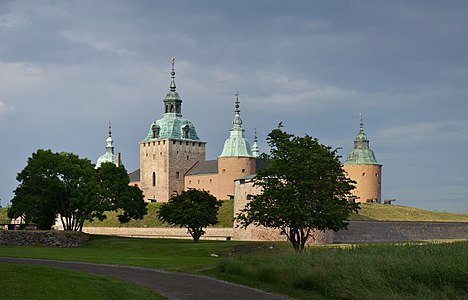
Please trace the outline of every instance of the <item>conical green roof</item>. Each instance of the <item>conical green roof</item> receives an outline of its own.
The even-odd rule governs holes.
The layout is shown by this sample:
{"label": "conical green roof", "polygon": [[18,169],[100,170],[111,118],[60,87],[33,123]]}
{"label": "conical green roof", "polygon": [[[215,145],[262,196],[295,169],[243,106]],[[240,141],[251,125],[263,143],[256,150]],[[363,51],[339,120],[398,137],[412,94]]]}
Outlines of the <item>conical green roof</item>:
{"label": "conical green roof", "polygon": [[[250,145],[248,141],[244,135],[244,129],[240,126],[242,125],[242,121],[240,117],[240,107],[238,98],[236,98],[235,113],[232,130],[231,128],[230,132],[230,136],[225,142],[222,153],[219,157],[254,157],[251,151]],[[235,95],[238,97],[238,94]]]}
{"label": "conical green roof", "polygon": [[354,142],[354,147],[348,154],[345,164],[379,164],[376,159],[373,151],[369,147],[369,142],[363,128],[362,113],[361,116],[360,129]]}

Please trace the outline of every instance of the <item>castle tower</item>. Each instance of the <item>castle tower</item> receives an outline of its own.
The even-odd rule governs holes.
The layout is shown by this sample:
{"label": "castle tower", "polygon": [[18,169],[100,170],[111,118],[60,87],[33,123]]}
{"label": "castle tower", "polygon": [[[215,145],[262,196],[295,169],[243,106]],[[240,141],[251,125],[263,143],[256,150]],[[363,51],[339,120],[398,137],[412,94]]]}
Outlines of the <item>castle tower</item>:
{"label": "castle tower", "polygon": [[182,102],[176,90],[174,65],[176,60],[173,57],[170,86],[170,89],[163,101],[164,105],[164,113],[162,118],[152,122],[146,137],[140,144],[140,187],[144,193],[146,201],[151,201],[166,202],[174,194],[181,193],[184,189],[184,177],[187,171],[194,166],[197,162],[205,160],[205,142],[200,139],[197,134],[194,126],[190,121],[182,117]]}
{"label": "castle tower", "polygon": [[234,180],[245,176],[255,174],[256,172],[256,159],[252,153],[249,143],[244,135],[244,129],[241,127],[242,123],[240,116],[240,104],[238,98],[239,94],[236,92],[235,113],[233,122],[233,126],[230,131],[230,136],[225,142],[223,150],[221,154],[218,158],[218,180],[219,184],[218,189],[218,199],[226,199],[233,198],[234,194]]}
{"label": "castle tower", "polygon": [[106,153],[98,158],[95,168],[98,169],[101,165],[101,164],[105,162],[109,162],[113,163],[117,165],[118,163],[117,157],[114,153],[114,149],[112,136],[111,131],[111,125],[109,121],[109,128],[108,137],[106,140]]}
{"label": "castle tower", "polygon": [[381,175],[382,165],[378,163],[373,152],[369,147],[369,142],[363,128],[362,112],[361,114],[360,125],[360,129],[354,142],[354,148],[349,153],[343,166],[349,177],[358,183],[355,184],[356,188],[352,193],[357,197],[356,202],[374,202],[381,203]]}

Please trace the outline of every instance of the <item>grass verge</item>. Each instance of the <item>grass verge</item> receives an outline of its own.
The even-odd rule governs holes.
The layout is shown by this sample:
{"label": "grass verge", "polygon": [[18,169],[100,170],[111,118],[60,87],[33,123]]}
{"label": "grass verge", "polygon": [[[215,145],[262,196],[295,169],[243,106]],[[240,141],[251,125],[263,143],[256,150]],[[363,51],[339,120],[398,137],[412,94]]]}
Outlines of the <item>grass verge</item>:
{"label": "grass verge", "polygon": [[47,267],[0,263],[0,281],[1,299],[78,299],[76,300],[86,299],[167,299],[150,290],[134,284],[104,276],[93,275],[76,271]]}

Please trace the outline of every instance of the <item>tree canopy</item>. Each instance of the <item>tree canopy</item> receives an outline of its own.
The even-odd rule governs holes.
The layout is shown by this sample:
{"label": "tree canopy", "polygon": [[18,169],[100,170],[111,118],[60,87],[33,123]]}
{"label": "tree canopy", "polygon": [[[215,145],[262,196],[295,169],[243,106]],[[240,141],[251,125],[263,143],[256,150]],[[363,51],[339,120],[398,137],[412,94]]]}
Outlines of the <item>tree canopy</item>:
{"label": "tree canopy", "polygon": [[302,251],[313,230],[332,230],[336,231],[348,227],[347,219],[350,213],[359,209],[358,204],[348,202],[354,182],[348,178],[342,168],[337,151],[319,143],[317,139],[307,135],[300,137],[288,133],[279,128],[273,130],[268,136],[267,141],[271,149],[269,154],[263,154],[261,158],[267,162],[268,167],[258,170],[254,184],[261,187],[262,193],[249,202],[237,217],[242,227],[246,227],[251,224],[281,229],[298,253]]}
{"label": "tree canopy", "polygon": [[198,242],[200,238],[205,232],[202,228],[218,223],[217,215],[219,208],[222,204],[222,201],[218,200],[206,191],[194,189],[190,189],[170,198],[168,202],[163,204],[159,209],[158,214],[158,218],[163,222],[173,225],[177,225],[181,227],[186,227],[193,238],[194,242]]}
{"label": "tree canopy", "polygon": [[126,223],[132,218],[142,218],[146,212],[146,205],[141,191],[136,187],[129,186],[128,174],[123,166],[118,167],[110,163],[102,164],[100,169],[95,170],[93,165],[88,159],[80,158],[75,154],[63,152],[54,154],[51,150],[44,150],[40,149],[29,158],[26,167],[16,176],[19,183],[18,187],[14,190],[15,195],[11,202],[11,206],[8,211],[8,217],[13,218],[23,217],[27,223],[35,223],[40,229],[49,230],[55,223],[58,214],[65,230],[81,231],[85,220],[91,221],[95,218],[102,220],[106,218],[105,211],[120,211],[119,220]]}

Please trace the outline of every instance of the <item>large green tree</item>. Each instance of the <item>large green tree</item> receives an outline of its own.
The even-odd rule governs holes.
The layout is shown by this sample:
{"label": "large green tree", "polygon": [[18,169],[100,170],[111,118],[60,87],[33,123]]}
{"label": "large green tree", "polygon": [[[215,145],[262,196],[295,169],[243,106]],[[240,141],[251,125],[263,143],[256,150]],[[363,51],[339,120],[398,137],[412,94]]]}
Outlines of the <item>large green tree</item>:
{"label": "large green tree", "polygon": [[163,204],[159,209],[158,213],[158,217],[162,222],[166,222],[172,225],[177,225],[181,227],[186,227],[193,238],[194,242],[198,242],[201,236],[205,233],[204,228],[208,226],[218,223],[217,215],[219,208],[222,204],[222,201],[218,200],[206,191],[194,189],[190,189],[170,198],[168,202]]}
{"label": "large green tree", "polygon": [[[106,170],[95,170],[93,164],[87,159],[80,158],[76,155],[71,153],[54,153],[50,150],[39,150],[29,158],[26,167],[16,176],[19,183],[18,187],[14,190],[15,195],[11,202],[11,206],[8,211],[8,217],[13,218],[23,217],[26,222],[36,223],[40,229],[50,229],[58,214],[65,230],[81,231],[85,220],[91,221],[96,218],[101,220],[105,218],[105,211],[114,210],[123,210],[121,221],[128,221],[130,217],[141,219],[146,212],[146,208],[141,191],[136,191],[134,187],[128,186],[128,175],[123,167],[110,166],[106,165]],[[114,170],[115,174],[110,175]],[[111,176],[113,180],[108,180]],[[131,202],[132,206],[127,204]]]}
{"label": "large green tree", "polygon": [[262,157],[267,163],[268,167],[257,171],[255,185],[262,187],[262,193],[248,203],[237,217],[242,227],[246,227],[251,224],[281,229],[297,252],[302,252],[313,230],[332,230],[336,231],[348,227],[347,219],[350,213],[359,209],[358,204],[348,202],[350,191],[354,188],[353,181],[348,178],[342,168],[337,151],[319,143],[317,139],[307,135],[303,137],[295,136],[284,131],[280,127],[269,134],[267,140],[271,149],[269,155],[263,153]]}

